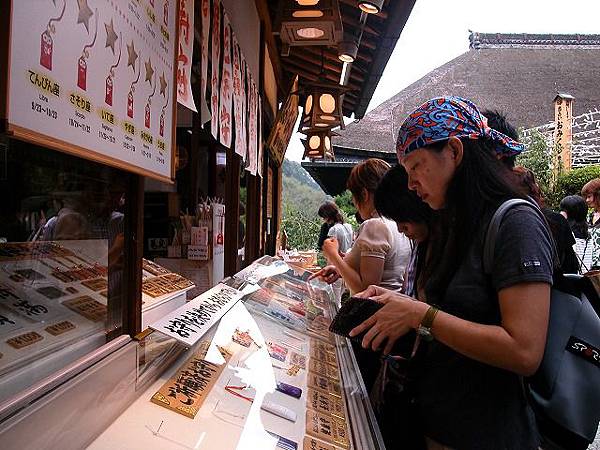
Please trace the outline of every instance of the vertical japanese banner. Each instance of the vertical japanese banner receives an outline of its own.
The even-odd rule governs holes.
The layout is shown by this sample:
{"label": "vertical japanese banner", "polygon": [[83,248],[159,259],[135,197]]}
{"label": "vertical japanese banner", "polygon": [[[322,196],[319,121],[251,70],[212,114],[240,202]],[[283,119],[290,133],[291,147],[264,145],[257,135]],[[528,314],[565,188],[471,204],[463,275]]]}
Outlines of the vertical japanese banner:
{"label": "vertical japanese banner", "polygon": [[184,106],[193,111],[197,112],[192,93],[191,82],[191,76],[192,60],[194,40],[194,0],[179,0],[179,18],[178,22],[179,30],[178,55],[177,62],[177,101]]}
{"label": "vertical japanese banner", "polygon": [[219,140],[226,148],[231,148],[232,120],[232,96],[233,92],[232,71],[231,48],[231,28],[228,16],[225,12],[223,15],[223,47],[222,45],[223,57],[222,72],[220,90],[220,102],[219,117],[220,127]]}
{"label": "vertical japanese banner", "polygon": [[247,169],[252,175],[256,175],[257,163],[256,158],[257,154],[256,123],[256,89],[254,81],[251,75],[248,73],[248,159],[249,163]]}
{"label": "vertical japanese banner", "polygon": [[240,49],[235,35],[232,31],[233,63],[233,93],[234,115],[235,139],[233,143],[235,152],[242,157],[243,161],[245,158],[245,146],[241,145],[242,137],[242,104],[243,100],[242,93],[242,81],[241,72]]}
{"label": "vertical japanese banner", "polygon": [[210,30],[210,13],[211,9],[210,0],[201,0],[201,14],[202,20],[201,25],[201,89],[199,97],[201,103],[200,107],[201,115],[201,124],[204,125],[210,118],[210,113],[206,104],[206,94],[208,70],[208,53]]}
{"label": "vertical japanese banner", "polygon": [[220,57],[220,50],[221,46],[220,37],[220,19],[221,15],[220,0],[213,0],[213,11],[211,37],[212,37],[211,70],[211,133],[214,138],[218,140],[219,113],[218,115],[219,105]]}
{"label": "vertical japanese banner", "polygon": [[247,104],[247,95],[246,72],[246,63],[240,49],[240,102],[241,112],[240,135],[236,145],[239,146],[239,151],[236,147],[236,152],[242,155],[243,160],[247,162],[247,113],[248,109]]}
{"label": "vertical japanese banner", "polygon": [[257,92],[258,106],[258,121],[257,119],[258,127],[258,145],[257,168],[257,173],[262,179],[263,173],[263,151],[264,153],[262,134],[262,102],[259,94]]}

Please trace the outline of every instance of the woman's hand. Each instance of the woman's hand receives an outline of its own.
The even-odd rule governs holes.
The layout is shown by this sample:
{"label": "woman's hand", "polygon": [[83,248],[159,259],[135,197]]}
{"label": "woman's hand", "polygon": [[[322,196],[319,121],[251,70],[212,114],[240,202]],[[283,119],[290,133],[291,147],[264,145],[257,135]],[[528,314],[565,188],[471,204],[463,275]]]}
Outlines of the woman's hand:
{"label": "woman's hand", "polygon": [[[372,316],[349,332],[351,337],[368,330],[362,341],[363,348],[370,348],[376,352],[385,342],[384,354],[390,353],[397,339],[406,334],[409,330],[418,328],[427,310],[429,305],[393,291],[384,290],[380,295],[368,295],[369,298],[384,304],[382,308]],[[371,285],[364,293],[373,294],[377,290],[383,290]]]}
{"label": "woman's hand", "polygon": [[385,288],[375,285],[370,285],[365,290],[355,294],[354,297],[366,298],[370,298],[383,295],[389,293],[395,293],[395,292]]}
{"label": "woman's hand", "polygon": [[313,279],[318,277],[324,280],[326,283],[331,284],[338,280],[341,276],[339,272],[336,267],[332,265],[328,265],[321,269],[317,272],[312,275],[308,278],[309,281]]}
{"label": "woman's hand", "polygon": [[339,244],[336,238],[332,237],[325,240],[322,247],[323,252],[328,261],[333,261],[335,257],[339,255]]}

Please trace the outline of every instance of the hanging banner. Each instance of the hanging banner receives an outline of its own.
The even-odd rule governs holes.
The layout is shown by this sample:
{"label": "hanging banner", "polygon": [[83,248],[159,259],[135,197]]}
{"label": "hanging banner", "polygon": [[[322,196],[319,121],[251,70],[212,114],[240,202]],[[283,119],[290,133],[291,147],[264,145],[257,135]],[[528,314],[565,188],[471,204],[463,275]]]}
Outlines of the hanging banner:
{"label": "hanging banner", "polygon": [[262,179],[263,173],[263,154],[264,148],[263,150],[262,127],[262,102],[261,98],[259,94],[257,94],[258,102],[258,115],[257,119],[258,125],[258,145],[257,168],[257,173]]}
{"label": "hanging banner", "polygon": [[241,144],[242,133],[241,130],[243,122],[242,121],[242,104],[243,100],[242,93],[242,83],[240,61],[240,49],[235,34],[232,32],[233,62],[233,94],[235,137],[235,139],[233,143],[235,152],[242,157],[242,161],[245,157],[245,152],[241,153],[244,148]]}
{"label": "hanging banner", "polygon": [[220,19],[221,15],[220,4],[220,0],[213,0],[213,11],[211,37],[212,38],[211,67],[211,133],[214,138],[218,140],[219,112],[219,106],[220,56],[221,43],[220,36]]}
{"label": "hanging banner", "polygon": [[298,115],[299,98],[298,93],[298,77],[296,76],[289,93],[278,114],[270,133],[266,144],[271,154],[271,156],[278,166],[282,164]]}
{"label": "hanging banner", "polygon": [[256,140],[256,90],[254,82],[251,76],[248,73],[248,152],[248,165],[246,169],[253,175],[256,175],[257,163],[256,159],[257,155]]}
{"label": "hanging banner", "polygon": [[228,148],[231,148],[232,130],[232,104],[233,88],[232,71],[231,48],[231,28],[228,16],[225,12],[223,15],[223,40],[222,53],[223,57],[222,72],[220,90],[219,134],[219,142]]}
{"label": "hanging banner", "polygon": [[210,112],[206,104],[206,93],[208,69],[208,51],[210,31],[210,13],[211,9],[209,0],[201,0],[201,15],[202,19],[201,34],[201,86],[200,99],[201,123],[202,125],[211,119]]}
{"label": "hanging banner", "polygon": [[240,137],[237,141],[236,146],[236,153],[242,155],[243,160],[247,162],[247,121],[248,123],[247,113],[248,109],[247,104],[247,79],[246,75],[247,71],[246,62],[240,49],[240,90],[241,88],[240,97],[241,116],[240,131]]}
{"label": "hanging banner", "polygon": [[193,53],[194,37],[194,0],[179,0],[179,18],[178,22],[179,30],[179,34],[177,66],[177,101],[184,106],[193,111],[197,112],[192,93],[191,80],[192,57]]}
{"label": "hanging banner", "polygon": [[174,0],[156,0],[149,4],[132,1],[126,3],[107,0],[80,0],[76,2],[56,1],[40,2],[13,1],[10,36],[9,98],[8,115],[9,129],[16,137],[165,181],[171,179],[173,158],[175,90],[176,23],[178,2]]}

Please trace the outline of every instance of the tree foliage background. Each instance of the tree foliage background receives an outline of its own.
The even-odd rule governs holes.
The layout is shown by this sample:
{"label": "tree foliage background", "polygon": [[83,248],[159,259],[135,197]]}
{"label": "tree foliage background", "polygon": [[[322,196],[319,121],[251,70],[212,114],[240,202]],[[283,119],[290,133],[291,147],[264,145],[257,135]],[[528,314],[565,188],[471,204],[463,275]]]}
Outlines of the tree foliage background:
{"label": "tree foliage background", "polygon": [[284,159],[283,165],[282,196],[283,207],[282,212],[282,229],[286,231],[288,248],[302,250],[309,250],[316,249],[321,225],[321,221],[317,213],[320,206],[324,201],[331,199],[312,178],[298,162]]}
{"label": "tree foliage background", "polygon": [[560,148],[553,147],[549,148],[543,135],[537,131],[534,131],[527,145],[526,151],[517,158],[517,164],[525,167],[529,169],[534,173],[537,182],[541,189],[547,207],[558,210],[561,199],[568,195],[580,195],[582,187],[589,181],[600,176],[600,165],[592,165],[565,171],[560,165],[556,171],[553,169],[554,161],[557,160],[556,155],[560,152]]}

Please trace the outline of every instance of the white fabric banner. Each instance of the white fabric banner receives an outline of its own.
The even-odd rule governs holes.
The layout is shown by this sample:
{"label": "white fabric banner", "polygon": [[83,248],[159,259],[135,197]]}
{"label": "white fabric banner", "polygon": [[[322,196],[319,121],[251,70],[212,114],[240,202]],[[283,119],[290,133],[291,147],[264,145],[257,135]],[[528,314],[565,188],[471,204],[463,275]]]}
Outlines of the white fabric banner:
{"label": "white fabric banner", "polygon": [[232,130],[232,106],[233,88],[232,71],[231,48],[231,28],[228,16],[224,12],[223,23],[223,42],[222,53],[223,57],[222,72],[220,90],[220,99],[219,120],[220,124],[219,140],[226,148],[231,148]]}
{"label": "white fabric banner", "polygon": [[178,55],[177,62],[178,66],[177,71],[177,98],[178,102],[192,111],[197,112],[192,92],[191,81],[192,60],[194,41],[194,0],[179,0],[179,18],[178,22],[179,30]]}
{"label": "white fabric banner", "polygon": [[220,53],[221,44],[220,39],[220,0],[213,0],[213,11],[211,37],[212,41],[211,66],[211,133],[214,138],[218,140],[219,110],[219,105]]}

